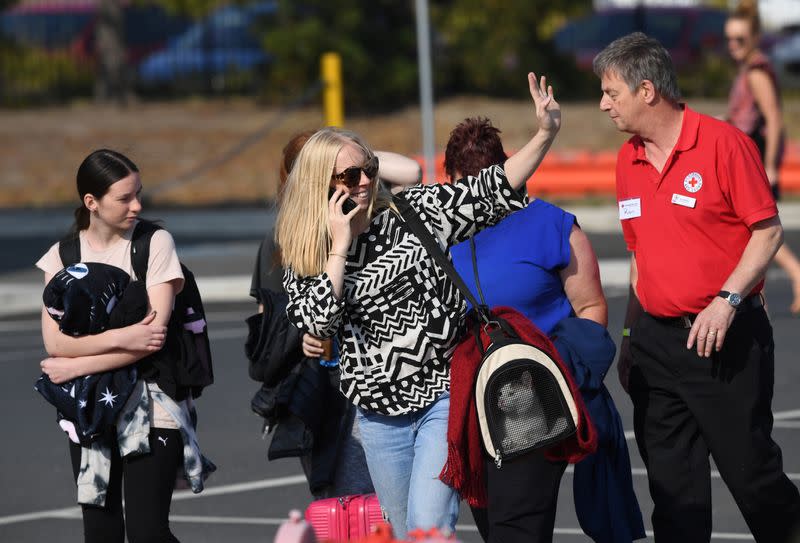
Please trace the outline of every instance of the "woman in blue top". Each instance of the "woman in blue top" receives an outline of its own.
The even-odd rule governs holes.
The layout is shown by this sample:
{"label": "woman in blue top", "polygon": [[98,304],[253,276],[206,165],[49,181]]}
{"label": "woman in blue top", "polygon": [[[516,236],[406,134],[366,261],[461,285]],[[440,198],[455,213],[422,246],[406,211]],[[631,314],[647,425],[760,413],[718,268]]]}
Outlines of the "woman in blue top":
{"label": "woman in blue top", "polygon": [[[499,223],[483,230],[474,236],[481,287],[488,306],[510,306],[520,311],[548,335],[558,322],[567,317],[576,316],[607,325],[607,305],[601,286],[597,259],[586,235],[578,226],[574,215],[542,200],[534,200],[527,207],[512,214]],[[566,467],[566,462],[549,462],[541,452],[536,451],[503,463],[502,469],[497,469],[492,461],[487,460],[488,510],[473,509],[473,514],[484,541],[494,542],[552,542],[559,484]],[[445,155],[445,170],[451,181],[472,174],[489,164],[501,163],[507,159],[497,130],[486,118],[467,118],[451,132]],[[472,292],[476,292],[470,243],[464,242],[451,248],[451,256],[455,267]]]}

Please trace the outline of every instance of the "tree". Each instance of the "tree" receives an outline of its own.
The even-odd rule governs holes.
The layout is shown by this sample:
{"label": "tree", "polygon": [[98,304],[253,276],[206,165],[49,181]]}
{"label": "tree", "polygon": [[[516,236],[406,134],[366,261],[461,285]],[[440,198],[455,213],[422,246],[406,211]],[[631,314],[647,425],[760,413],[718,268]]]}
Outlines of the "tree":
{"label": "tree", "polygon": [[[417,57],[413,2],[342,0],[331,2],[327,0],[280,0],[278,21],[263,29],[265,49],[275,57],[268,76],[267,93],[276,96],[293,96],[318,80],[320,55],[326,51],[336,51],[342,55],[346,97],[348,110],[372,110],[398,107],[417,99],[418,87]],[[500,96],[521,96],[526,87],[520,84],[529,70],[547,73],[558,86],[559,96],[568,97],[584,90],[591,78],[577,70],[572,61],[557,56],[550,42],[552,35],[568,17],[591,10],[591,0],[429,0],[431,13],[434,81],[438,97],[456,93],[479,93]]]}
{"label": "tree", "polygon": [[234,2],[222,0],[137,0],[141,3],[157,4],[161,6],[166,10],[174,14],[182,15],[197,19],[204,17],[214,9],[224,4],[239,3],[248,3],[245,1],[239,0],[238,2]]}
{"label": "tree", "polygon": [[358,0],[309,0],[302,2],[282,0],[279,4],[278,20],[263,30],[265,50],[276,57],[270,70],[266,93],[278,97],[288,97],[306,89],[319,78],[319,59],[324,52],[334,51],[342,55],[345,91],[348,110],[380,109],[396,107],[416,97],[417,87],[416,42],[412,2],[398,2],[394,0],[373,0],[369,2]]}
{"label": "tree", "polygon": [[432,2],[431,17],[441,52],[438,64],[447,71],[446,77],[440,77],[440,85],[448,85],[440,92],[478,92],[501,96],[520,96],[527,90],[520,84],[528,70],[547,74],[558,90],[561,97],[569,97],[577,86],[585,84],[585,76],[578,71],[570,60],[559,57],[551,42],[552,36],[569,17],[585,13],[591,9],[591,0],[441,0]]}
{"label": "tree", "polygon": [[95,42],[97,62],[97,71],[95,83],[95,99],[100,102],[114,102],[122,105],[130,95],[130,81],[126,68],[126,55],[122,0],[101,0],[98,6],[97,21],[95,33]]}

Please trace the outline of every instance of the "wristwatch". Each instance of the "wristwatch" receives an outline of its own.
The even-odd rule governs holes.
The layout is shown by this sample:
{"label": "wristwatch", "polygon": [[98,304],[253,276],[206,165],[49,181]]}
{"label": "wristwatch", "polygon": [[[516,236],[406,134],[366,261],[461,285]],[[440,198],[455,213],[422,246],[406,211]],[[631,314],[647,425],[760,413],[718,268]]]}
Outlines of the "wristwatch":
{"label": "wristwatch", "polygon": [[742,299],[740,294],[723,290],[721,290],[718,295],[727,301],[732,307],[737,308],[741,303]]}

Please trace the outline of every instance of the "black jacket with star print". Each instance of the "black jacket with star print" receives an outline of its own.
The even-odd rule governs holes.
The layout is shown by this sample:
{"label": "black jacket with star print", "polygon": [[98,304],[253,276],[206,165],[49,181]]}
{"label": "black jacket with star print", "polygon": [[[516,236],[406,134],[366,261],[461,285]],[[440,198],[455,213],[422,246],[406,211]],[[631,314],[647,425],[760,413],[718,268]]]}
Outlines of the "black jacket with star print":
{"label": "black jacket with star print", "polygon": [[[82,263],[79,272],[69,273],[71,266],[55,275],[45,288],[43,298],[49,314],[61,324],[70,323],[68,327],[60,326],[62,332],[72,335],[81,335],[99,332],[106,329],[119,328],[140,322],[146,315],[148,298],[144,282],[140,281],[131,282],[127,273],[113,266],[99,263]],[[116,437],[115,427],[118,415],[131,393],[138,378],[135,363],[115,370],[84,376],[59,385],[52,383],[45,373],[40,376],[34,387],[46,400],[58,409],[58,419],[67,419],[73,423],[80,444],[87,447],[99,440],[110,440]],[[87,318],[78,318],[81,314]]]}

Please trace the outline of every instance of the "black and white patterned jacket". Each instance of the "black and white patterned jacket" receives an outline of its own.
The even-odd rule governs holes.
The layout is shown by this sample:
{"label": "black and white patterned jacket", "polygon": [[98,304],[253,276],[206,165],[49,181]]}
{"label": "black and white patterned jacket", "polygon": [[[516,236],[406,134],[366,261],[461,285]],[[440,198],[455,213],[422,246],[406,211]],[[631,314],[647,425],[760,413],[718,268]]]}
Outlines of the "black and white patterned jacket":
{"label": "black and white patterned jacket", "polygon": [[[465,305],[461,294],[395,212],[387,209],[374,217],[368,229],[354,240],[347,255],[342,299],[336,300],[328,274],[300,278],[287,268],[283,283],[290,298],[286,313],[292,323],[318,337],[329,337],[338,333],[341,370],[340,388],[344,395],[363,409],[389,415],[398,415],[416,411],[430,404],[449,387],[450,360],[464,321]],[[528,199],[510,186],[501,167],[493,166],[480,172],[478,177],[469,177],[452,184],[416,186],[404,191],[405,198],[444,248],[467,239],[478,230],[496,223],[511,211],[525,207]]]}

